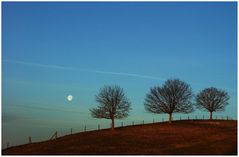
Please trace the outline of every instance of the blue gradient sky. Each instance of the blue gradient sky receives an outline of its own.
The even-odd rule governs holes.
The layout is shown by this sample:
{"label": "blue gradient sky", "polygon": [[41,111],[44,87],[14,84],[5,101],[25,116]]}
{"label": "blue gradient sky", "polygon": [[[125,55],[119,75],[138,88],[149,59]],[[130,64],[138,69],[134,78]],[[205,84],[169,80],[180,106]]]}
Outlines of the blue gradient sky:
{"label": "blue gradient sky", "polygon": [[[90,115],[89,108],[96,106],[95,96],[103,85],[121,85],[132,103],[132,110],[129,117],[123,121],[130,124],[133,119],[136,123],[142,121],[151,122],[153,118],[157,121],[167,117],[167,115],[155,115],[146,112],[143,105],[145,96],[151,86],[163,84],[167,78],[178,78],[189,83],[195,93],[204,88],[212,86],[226,90],[230,96],[229,106],[226,107],[226,111],[215,114],[221,117],[228,115],[233,118],[237,119],[237,11],[236,2],[208,3],[164,3],[160,2],[148,3],[94,3],[57,3],[53,2],[39,3],[30,3],[2,2],[2,9],[2,118],[3,148],[8,141],[12,145],[26,143],[28,136],[32,136],[33,141],[48,139],[54,131],[58,130],[62,135],[70,132],[71,126],[74,131],[81,131],[86,123],[88,129],[96,129],[99,122],[103,127],[109,127],[111,121],[93,119]],[[207,112],[197,110],[189,116],[208,116]],[[74,96],[72,103],[66,100],[68,93]],[[175,114],[175,118],[182,116],[186,117],[189,115]],[[122,121],[118,120],[116,126]]]}

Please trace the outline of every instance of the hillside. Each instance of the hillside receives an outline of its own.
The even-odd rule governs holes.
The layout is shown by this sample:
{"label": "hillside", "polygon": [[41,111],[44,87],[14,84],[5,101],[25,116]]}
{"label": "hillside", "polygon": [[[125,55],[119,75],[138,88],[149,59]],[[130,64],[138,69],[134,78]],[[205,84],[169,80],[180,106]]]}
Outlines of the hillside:
{"label": "hillside", "polygon": [[55,140],[41,142],[23,145],[9,148],[2,151],[2,154],[56,154],[120,154],[127,154],[131,155],[135,154],[148,154],[167,155],[192,154],[196,155],[203,154],[209,155],[210,154],[237,154],[237,121],[225,121],[219,120],[211,122],[206,120],[190,121],[184,120],[186,121],[176,121],[172,124],[164,123],[159,123],[118,128],[113,132],[107,129],[98,131],[93,131],[74,134],[61,137]]}

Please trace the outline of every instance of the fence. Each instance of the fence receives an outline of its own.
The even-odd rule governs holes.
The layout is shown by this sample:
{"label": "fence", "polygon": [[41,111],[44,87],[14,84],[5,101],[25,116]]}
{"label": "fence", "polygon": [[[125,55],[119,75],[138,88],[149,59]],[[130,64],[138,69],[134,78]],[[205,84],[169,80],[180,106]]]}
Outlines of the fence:
{"label": "fence", "polygon": [[[165,118],[160,118],[162,119],[157,121],[154,119],[151,120],[153,121],[146,123],[145,124],[145,120],[140,121],[140,122],[136,123],[136,121],[132,121],[131,125],[130,123],[126,124],[122,121],[120,124],[120,125],[114,127],[117,128],[129,126],[142,125],[152,124],[162,122],[168,122],[163,119]],[[172,121],[185,120],[208,120],[208,117],[205,117],[203,114],[201,117],[196,115],[192,117],[188,116],[184,117],[181,116],[177,118],[171,120],[174,120]],[[217,116],[217,114],[213,120],[234,120],[228,116]],[[58,132],[57,131],[47,140],[54,140],[60,137],[62,137],[69,134],[61,135],[63,136],[58,136]],[[84,127],[83,131],[74,132],[77,133],[91,131],[95,131],[93,130],[87,130],[87,125],[84,125]],[[29,135],[28,140],[29,142],[27,143],[31,144],[32,142],[32,137],[30,136]],[[70,134],[71,136],[73,133],[73,128],[70,128]],[[10,147],[10,143],[8,142],[7,141],[6,148],[8,148]],[[98,126],[98,130],[101,130],[101,127],[99,123]],[[111,128],[111,124],[109,128],[102,128],[105,129],[109,129]],[[97,130],[96,128],[95,130]]]}

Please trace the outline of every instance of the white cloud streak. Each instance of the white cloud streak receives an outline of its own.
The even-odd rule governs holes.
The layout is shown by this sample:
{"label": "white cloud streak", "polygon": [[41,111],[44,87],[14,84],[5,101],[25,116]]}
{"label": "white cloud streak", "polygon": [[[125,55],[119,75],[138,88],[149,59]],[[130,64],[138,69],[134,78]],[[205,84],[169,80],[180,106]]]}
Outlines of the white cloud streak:
{"label": "white cloud streak", "polygon": [[45,68],[57,69],[64,70],[78,71],[94,73],[110,75],[115,75],[122,76],[133,77],[147,79],[151,79],[165,81],[165,79],[160,77],[154,76],[145,75],[132,73],[116,72],[107,71],[103,71],[97,70],[87,69],[72,67],[56,65],[51,65],[35,63],[21,61],[7,60],[3,60],[3,62],[18,64],[20,64],[30,66]]}
{"label": "white cloud streak", "polygon": [[63,112],[75,113],[86,114],[83,112],[72,110],[61,108],[54,108],[46,107],[31,105],[32,106],[28,105],[15,105],[12,104],[7,106],[8,107],[14,107],[18,108],[31,109],[36,110],[40,111],[38,110],[44,111],[48,111],[52,112],[50,111]]}

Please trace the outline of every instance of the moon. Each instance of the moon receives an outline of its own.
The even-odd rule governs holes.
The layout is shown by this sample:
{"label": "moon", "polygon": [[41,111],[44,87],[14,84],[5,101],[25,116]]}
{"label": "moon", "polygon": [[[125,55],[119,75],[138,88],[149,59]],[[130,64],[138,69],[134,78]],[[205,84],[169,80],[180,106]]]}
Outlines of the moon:
{"label": "moon", "polygon": [[72,95],[68,95],[67,98],[68,101],[72,101],[73,97]]}

